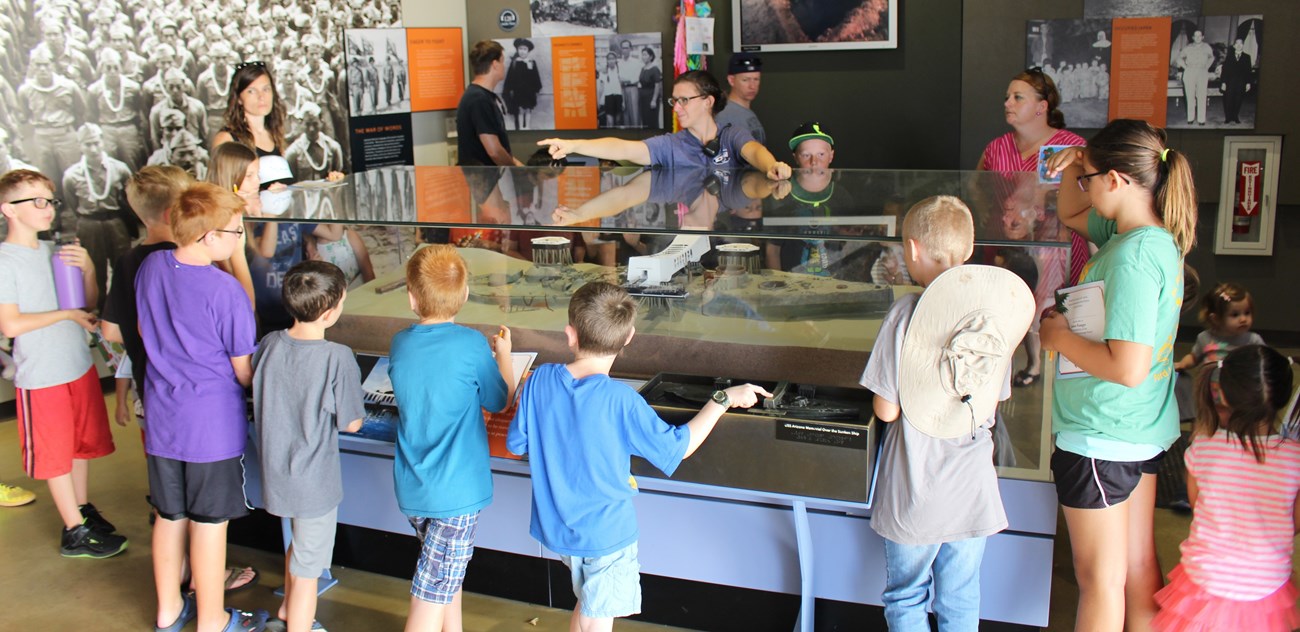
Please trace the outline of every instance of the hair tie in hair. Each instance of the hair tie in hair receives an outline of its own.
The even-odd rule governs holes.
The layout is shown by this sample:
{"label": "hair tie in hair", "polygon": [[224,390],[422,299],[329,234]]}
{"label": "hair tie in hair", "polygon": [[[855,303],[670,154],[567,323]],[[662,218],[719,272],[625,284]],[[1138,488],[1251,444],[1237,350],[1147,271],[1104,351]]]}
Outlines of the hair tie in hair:
{"label": "hair tie in hair", "polygon": [[1229,294],[1225,291],[1219,293],[1219,297],[1225,302],[1232,303],[1231,298]]}
{"label": "hair tie in hair", "polygon": [[1223,366],[1223,360],[1218,360],[1216,363],[1216,368],[1221,369]]}
{"label": "hair tie in hair", "polygon": [[1160,158],[1162,162],[1167,162],[1167,157],[1169,151],[1171,151],[1167,148],[1166,148],[1162,150],[1160,154]]}

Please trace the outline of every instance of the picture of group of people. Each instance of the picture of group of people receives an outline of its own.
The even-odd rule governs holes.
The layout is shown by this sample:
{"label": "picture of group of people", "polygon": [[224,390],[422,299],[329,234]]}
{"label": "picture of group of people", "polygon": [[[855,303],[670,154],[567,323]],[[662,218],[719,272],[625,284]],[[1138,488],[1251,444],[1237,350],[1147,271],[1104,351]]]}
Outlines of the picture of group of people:
{"label": "picture of group of people", "polygon": [[193,0],[124,0],[104,3],[0,3],[0,127],[0,172],[30,165],[50,177],[66,203],[57,228],[76,235],[114,215],[111,251],[121,250],[118,226],[136,227],[123,195],[126,178],[145,164],[180,166],[197,178],[205,178],[212,138],[223,126],[232,73],[241,64],[260,61],[270,70],[288,117],[288,157],[298,179],[321,179],[331,170],[345,170],[347,109],[337,95],[346,93],[342,69],[343,27],[401,25],[401,0],[351,0],[335,3],[275,0],[240,0],[234,11]]}
{"label": "picture of group of people", "polygon": [[1107,122],[1110,92],[1111,42],[1111,19],[1089,19],[1084,20],[1038,20],[1029,22],[1029,31],[1027,67],[1038,67],[1052,79],[1060,95],[1061,110],[1071,128],[1099,128]]}
{"label": "picture of group of people", "polygon": [[1261,16],[1221,16],[1173,20],[1171,36],[1168,128],[1255,128],[1256,98],[1259,87],[1259,54],[1262,47],[1263,21]]}
{"label": "picture of group of people", "polygon": [[548,37],[587,34],[613,34],[617,27],[617,6],[615,0],[532,0],[529,2],[532,25],[531,35],[538,37]]}
{"label": "picture of group of people", "polygon": [[603,128],[662,128],[666,96],[663,91],[664,76],[662,61],[662,46],[659,34],[629,34],[625,35],[596,37],[598,127]]}
{"label": "picture of group of people", "polygon": [[352,117],[391,113],[403,113],[411,111],[407,60],[408,56],[404,29],[349,29],[345,34],[347,50],[347,92]]}

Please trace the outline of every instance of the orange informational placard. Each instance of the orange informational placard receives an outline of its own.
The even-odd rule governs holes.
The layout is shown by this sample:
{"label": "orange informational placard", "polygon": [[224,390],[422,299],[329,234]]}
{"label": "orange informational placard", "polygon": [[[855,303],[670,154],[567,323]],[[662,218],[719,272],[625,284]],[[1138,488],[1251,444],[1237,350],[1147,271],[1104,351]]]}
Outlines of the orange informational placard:
{"label": "orange informational placard", "polygon": [[551,41],[555,107],[555,130],[575,129],[593,129],[597,128],[595,84],[595,40],[592,36],[553,37]]}
{"label": "orange informational placard", "polygon": [[[559,205],[574,209],[591,200],[601,193],[601,174],[599,170],[589,169],[567,169],[557,178],[558,193],[557,197]],[[592,220],[571,224],[576,227],[582,226],[599,228],[601,224],[600,219],[596,218]]]}
{"label": "orange informational placard", "polygon": [[1144,120],[1157,127],[1166,126],[1171,20],[1167,17],[1148,18],[1115,18],[1112,23],[1112,69],[1108,113],[1109,119],[1127,118]]}
{"label": "orange informational placard", "polygon": [[471,203],[469,185],[462,171],[457,169],[430,167],[415,167],[416,212],[418,222],[471,222]]}
{"label": "orange informational placard", "polygon": [[[490,456],[518,460],[522,460],[521,456],[510,453],[506,446],[506,442],[509,426],[515,415],[517,409],[518,397],[504,410],[495,414],[484,410],[484,417],[487,429]],[[527,379],[526,375],[519,384],[518,390],[522,392],[523,382]]]}
{"label": "orange informational placard", "polygon": [[412,111],[450,110],[457,107],[465,87],[464,68],[464,57],[461,28],[411,28],[406,30]]}

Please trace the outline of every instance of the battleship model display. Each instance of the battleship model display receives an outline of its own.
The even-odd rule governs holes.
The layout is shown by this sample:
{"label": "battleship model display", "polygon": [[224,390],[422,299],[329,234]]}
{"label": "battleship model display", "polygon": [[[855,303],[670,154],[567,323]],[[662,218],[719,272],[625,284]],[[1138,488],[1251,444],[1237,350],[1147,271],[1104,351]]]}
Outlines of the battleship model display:
{"label": "battleship model display", "polygon": [[[734,409],[725,413],[701,448],[679,466],[671,479],[736,488],[864,503],[868,502],[877,454],[877,427],[871,409],[871,394],[865,390],[780,382],[751,381],[774,394],[751,409]],[[680,425],[689,421],[711,398],[713,392],[746,380],[661,373],[644,385],[639,392],[669,424]],[[643,460],[633,459],[633,474],[664,479],[663,474]]]}
{"label": "battleship model display", "polygon": [[[703,273],[695,266],[687,266],[673,275],[667,283],[635,284],[635,295],[648,298],[656,309],[647,311],[680,318],[679,309],[708,316],[754,319],[768,322],[882,317],[894,300],[894,292],[891,286],[773,270],[754,271],[756,252],[725,252],[721,259],[728,264]],[[537,309],[565,310],[573,292],[588,282],[616,278],[627,280],[626,268],[611,268],[590,264],[533,264],[511,259],[506,270],[471,276],[469,300],[497,306],[509,311]],[[546,252],[548,258],[555,256],[556,252]]]}

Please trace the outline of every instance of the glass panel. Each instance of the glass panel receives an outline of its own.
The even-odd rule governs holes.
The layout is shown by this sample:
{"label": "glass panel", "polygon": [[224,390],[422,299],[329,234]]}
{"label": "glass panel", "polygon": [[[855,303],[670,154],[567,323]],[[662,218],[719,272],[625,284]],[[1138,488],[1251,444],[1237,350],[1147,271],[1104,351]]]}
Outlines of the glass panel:
{"label": "glass panel", "polygon": [[[512,327],[516,350],[538,350],[540,362],[568,360],[564,330],[570,293],[597,278],[623,284],[641,295],[636,339],[614,366],[621,376],[648,378],[662,372],[855,388],[885,312],[898,296],[921,291],[907,274],[899,236],[901,218],[912,203],[935,193],[957,194],[972,207],[978,239],[971,263],[1003,266],[1019,274],[1034,291],[1039,310],[1052,303],[1053,290],[1068,284],[1069,245],[1055,215],[1053,189],[1038,184],[1035,175],[944,172],[827,171],[782,184],[752,174],[730,173],[727,181],[638,169],[479,169],[395,167],[356,174],[337,187],[291,187],[281,195],[287,207],[273,219],[351,224],[342,231],[304,231],[307,254],[337,262],[354,278],[341,319],[329,336],[360,351],[385,352],[393,334],[415,321],[404,288],[404,262],[424,243],[458,244],[471,273],[469,298],[456,322],[488,332],[502,325]],[[1046,480],[1050,438],[1050,366],[1032,340],[1017,350],[1014,370],[1039,374],[1029,387],[1014,388],[995,428],[996,458],[1003,476]],[[686,261],[665,261],[664,252],[684,252]],[[1030,353],[1040,358],[1037,368],[1026,365]]]}
{"label": "glass panel", "polygon": [[483,227],[511,226],[556,229],[578,226],[627,229],[642,232],[708,231],[715,234],[766,236],[864,237],[898,242],[900,220],[908,207],[926,197],[943,194],[961,197],[972,209],[978,243],[1060,244],[1069,240],[1055,216],[1055,187],[1039,184],[1035,173],[833,170],[799,170],[789,182],[772,182],[756,172],[580,167],[388,167],[350,175],[339,183],[291,185],[287,190],[266,194],[272,220],[397,224],[432,224]]}

